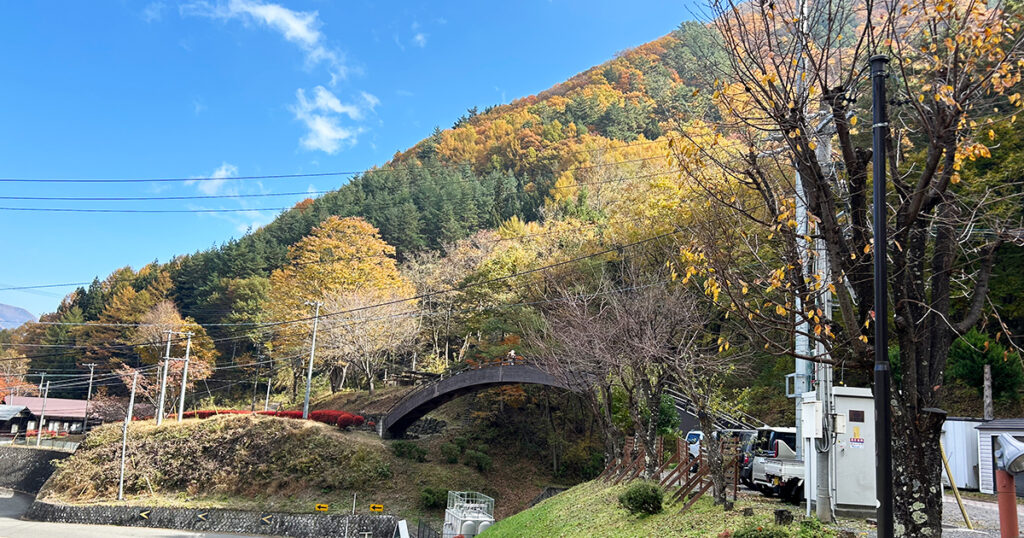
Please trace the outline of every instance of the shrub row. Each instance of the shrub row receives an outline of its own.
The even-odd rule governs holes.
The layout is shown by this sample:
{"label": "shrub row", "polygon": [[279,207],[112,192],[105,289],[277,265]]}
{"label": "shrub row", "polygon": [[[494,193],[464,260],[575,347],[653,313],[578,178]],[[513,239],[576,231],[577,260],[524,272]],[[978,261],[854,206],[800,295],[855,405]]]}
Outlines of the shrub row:
{"label": "shrub row", "polygon": [[[309,413],[309,419],[326,424],[335,425],[342,429],[355,426],[356,427],[362,426],[365,422],[365,418],[360,415],[356,415],[340,410],[319,410]],[[190,411],[183,413],[183,418],[194,418],[205,419],[217,415],[242,415],[253,414],[248,410],[217,409],[215,410],[206,410]],[[291,410],[283,411],[259,411],[254,414],[294,419],[302,419],[303,411]]]}
{"label": "shrub row", "polygon": [[[42,437],[64,437],[68,436],[68,432],[64,431],[58,432],[54,430],[42,430]],[[36,429],[32,429],[25,432],[25,437],[36,437],[40,432]]]}

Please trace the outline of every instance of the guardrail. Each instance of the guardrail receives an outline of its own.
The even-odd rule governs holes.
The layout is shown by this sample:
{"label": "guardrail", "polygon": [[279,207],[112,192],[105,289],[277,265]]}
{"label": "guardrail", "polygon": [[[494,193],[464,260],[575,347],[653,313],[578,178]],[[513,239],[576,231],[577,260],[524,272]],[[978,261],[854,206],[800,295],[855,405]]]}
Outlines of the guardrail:
{"label": "guardrail", "polygon": [[388,416],[403,403],[422,391],[426,390],[440,382],[466,372],[495,367],[528,364],[530,362],[516,356],[516,359],[505,359],[498,361],[490,361],[472,364],[462,363],[455,368],[450,369],[443,372],[435,379],[428,383],[414,387],[407,392],[386,410],[383,416]]}
{"label": "guardrail", "polygon": [[32,438],[27,440],[24,438],[17,438],[0,439],[0,446],[16,446],[20,447],[49,449],[70,452],[76,451],[80,443],[76,441],[69,441],[53,438],[41,439],[38,444],[36,439]]}

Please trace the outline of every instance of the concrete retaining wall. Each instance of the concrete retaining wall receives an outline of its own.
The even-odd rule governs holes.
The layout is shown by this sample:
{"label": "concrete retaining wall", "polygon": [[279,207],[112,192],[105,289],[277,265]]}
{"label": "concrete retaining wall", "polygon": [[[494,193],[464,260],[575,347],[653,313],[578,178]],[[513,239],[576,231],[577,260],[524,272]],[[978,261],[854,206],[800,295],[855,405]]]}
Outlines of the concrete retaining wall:
{"label": "concrete retaining wall", "polygon": [[0,446],[0,487],[11,489],[34,495],[38,492],[55,470],[54,460],[61,460],[70,456],[68,452],[12,446]]}
{"label": "concrete retaining wall", "polygon": [[36,500],[23,518],[38,521],[178,529],[206,532],[273,535],[280,536],[329,536],[357,538],[368,536],[375,538],[392,538],[398,519],[391,515],[370,515],[262,513],[221,509],[205,509],[155,508],[120,506],[76,506],[52,504]]}

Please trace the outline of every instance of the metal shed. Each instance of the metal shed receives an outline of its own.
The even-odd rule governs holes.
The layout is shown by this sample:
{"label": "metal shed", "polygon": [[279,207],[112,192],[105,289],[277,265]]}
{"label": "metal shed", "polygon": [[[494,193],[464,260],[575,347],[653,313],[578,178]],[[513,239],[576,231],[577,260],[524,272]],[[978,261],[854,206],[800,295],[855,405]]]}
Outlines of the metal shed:
{"label": "metal shed", "polygon": [[[1005,432],[1020,441],[1024,441],[1024,418],[1009,418],[992,420],[976,427],[978,435],[979,471],[979,489],[982,493],[995,494],[995,470],[992,439]],[[1019,480],[1017,484],[1017,497],[1024,497],[1024,480]]]}
{"label": "metal shed", "polygon": [[[984,419],[961,417],[948,417],[943,424],[941,438],[957,488],[975,490],[979,490],[979,448],[977,427],[985,423]],[[949,486],[948,477],[943,466],[942,474],[944,485]]]}

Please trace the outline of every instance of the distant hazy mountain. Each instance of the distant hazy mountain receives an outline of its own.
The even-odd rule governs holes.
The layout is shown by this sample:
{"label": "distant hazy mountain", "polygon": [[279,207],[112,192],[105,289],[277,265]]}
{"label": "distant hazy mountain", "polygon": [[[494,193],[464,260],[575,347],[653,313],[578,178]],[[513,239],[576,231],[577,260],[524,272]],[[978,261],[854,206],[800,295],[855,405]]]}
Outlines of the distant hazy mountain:
{"label": "distant hazy mountain", "polygon": [[0,329],[6,329],[15,328],[28,321],[36,321],[36,317],[25,309],[0,303]]}

